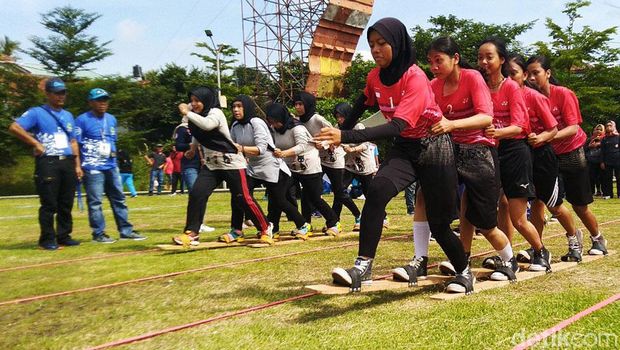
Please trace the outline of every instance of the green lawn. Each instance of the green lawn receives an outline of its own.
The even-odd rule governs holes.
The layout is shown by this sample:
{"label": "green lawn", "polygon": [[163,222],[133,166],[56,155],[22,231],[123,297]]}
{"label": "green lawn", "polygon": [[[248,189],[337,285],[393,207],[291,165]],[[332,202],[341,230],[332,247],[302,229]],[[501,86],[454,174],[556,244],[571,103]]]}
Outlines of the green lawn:
{"label": "green lawn", "polygon": [[[304,285],[329,282],[331,269],[337,265],[349,267],[358,251],[353,239],[310,242],[259,249],[243,247],[173,254],[150,250],[157,244],[168,243],[171,236],[181,231],[185,218],[186,196],[140,197],[128,200],[131,222],[149,239],[138,242],[121,241],[110,245],[91,244],[86,213],[74,212],[74,237],[82,241],[82,245],[53,252],[38,250],[37,199],[0,200],[0,269],[10,267],[144,250],[143,254],[109,257],[0,273],[0,303],[21,298],[60,292],[222,264],[227,266],[142,282],[60,296],[32,302],[0,306],[0,349],[65,349],[84,348],[213,317],[269,302],[305,294]],[[267,309],[164,335],[128,346],[137,349],[413,349],[478,348],[509,349],[525,339],[620,291],[620,256],[613,255],[575,268],[448,302],[435,301],[428,297],[440,287],[342,296],[314,296]],[[615,303],[575,323],[562,332],[577,347],[594,336],[612,335],[617,338],[608,348],[620,348],[620,303]],[[387,274],[392,267],[405,263],[411,257],[411,240],[397,239],[381,241],[374,271],[376,276]],[[212,196],[207,210],[207,222],[219,230],[201,238],[212,241],[230,226],[229,194],[218,193]],[[411,233],[411,218],[405,214],[404,199],[400,195],[387,207],[392,227],[384,232],[384,237],[393,237]],[[601,224],[620,219],[620,200],[596,200],[593,209]],[[619,221],[601,226],[612,250],[620,239]],[[559,237],[545,241],[556,261],[565,251],[565,238]],[[105,210],[109,235],[118,238],[110,211]],[[489,250],[491,246],[484,240],[475,240],[473,253]],[[431,262],[440,261],[444,256],[434,242],[431,246]],[[547,226],[547,235],[562,232],[558,223]],[[354,221],[350,215],[343,215],[344,227],[350,229]],[[282,231],[293,229],[292,224],[283,220]],[[334,247],[328,250],[305,252],[320,247]],[[304,254],[284,257],[276,256],[295,252]],[[264,261],[248,262],[252,258],[270,258]],[[591,336],[579,342],[578,334]],[[605,347],[600,341],[594,348]]]}

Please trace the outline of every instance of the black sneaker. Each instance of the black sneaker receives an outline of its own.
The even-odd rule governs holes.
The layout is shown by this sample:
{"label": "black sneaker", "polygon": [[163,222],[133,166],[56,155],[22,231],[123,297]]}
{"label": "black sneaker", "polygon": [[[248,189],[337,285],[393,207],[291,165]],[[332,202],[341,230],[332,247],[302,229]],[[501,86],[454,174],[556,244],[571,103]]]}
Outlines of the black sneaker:
{"label": "black sneaker", "polygon": [[607,242],[602,235],[600,233],[599,238],[595,239],[591,236],[592,246],[590,250],[588,252],[589,255],[607,255],[608,253],[607,249],[606,248]]}
{"label": "black sneaker", "polygon": [[354,267],[350,268],[351,269],[335,268],[332,272],[332,276],[334,284],[350,287],[350,292],[357,292],[361,291],[361,285],[370,285],[372,282],[372,267],[373,259],[360,257],[357,257],[355,261]]}
{"label": "black sneaker", "polygon": [[583,236],[581,230],[577,229],[575,235],[569,236],[567,234],[568,244],[568,253],[561,257],[561,261],[566,262],[581,262],[582,258],[583,240]]}
{"label": "black sneaker", "polygon": [[428,257],[424,256],[422,257],[415,257],[405,266],[396,268],[392,270],[393,278],[395,280],[409,283],[409,286],[413,286],[417,284],[417,280],[420,279],[422,280],[427,278],[427,269]]}
{"label": "black sneaker", "polygon": [[502,261],[501,257],[496,255],[497,256],[494,256],[488,257],[484,259],[481,266],[485,268],[493,270],[502,265],[503,263],[503,259]]}
{"label": "black sneaker", "polygon": [[532,259],[534,255],[534,249],[530,247],[529,249],[519,251],[517,255],[517,261],[523,263],[532,263]]}
{"label": "black sneaker", "polygon": [[69,236],[66,237],[61,239],[58,239],[58,245],[65,246],[76,246],[80,245],[80,242],[76,240],[75,240]]}
{"label": "black sneaker", "polygon": [[461,273],[456,275],[454,279],[448,282],[445,289],[445,292],[450,293],[464,293],[468,295],[474,292],[474,284],[476,279],[468,265],[468,267]]}
{"label": "black sneaker", "polygon": [[528,268],[529,271],[544,271],[548,273],[551,272],[551,264],[550,266],[551,257],[550,252],[544,247],[539,251],[533,251],[533,255],[532,259],[531,264]]}
{"label": "black sneaker", "polygon": [[147,237],[145,236],[140,235],[137,231],[133,231],[129,234],[125,235],[120,235],[120,239],[123,240],[130,240],[139,241],[147,239]]}
{"label": "black sneaker", "polygon": [[93,238],[92,242],[107,244],[115,243],[116,241],[108,236],[108,235],[104,233]]}
{"label": "black sneaker", "polygon": [[516,274],[519,270],[519,267],[515,257],[514,256],[508,261],[502,261],[500,265],[496,267],[494,272],[490,275],[490,279],[496,281],[505,281],[516,282]]}
{"label": "black sneaker", "polygon": [[59,245],[55,242],[53,241],[49,241],[51,242],[47,242],[39,243],[39,247],[44,250],[54,251],[60,249]]}

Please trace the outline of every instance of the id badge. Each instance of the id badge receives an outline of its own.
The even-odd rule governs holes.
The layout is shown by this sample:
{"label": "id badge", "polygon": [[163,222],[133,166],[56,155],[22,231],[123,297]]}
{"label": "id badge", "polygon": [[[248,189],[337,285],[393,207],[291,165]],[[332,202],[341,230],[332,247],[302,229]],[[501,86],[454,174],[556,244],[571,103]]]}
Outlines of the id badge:
{"label": "id badge", "polygon": [[66,134],[62,132],[57,132],[55,133],[54,134],[54,147],[57,149],[64,149],[68,147],[68,139]]}
{"label": "id badge", "polygon": [[101,142],[99,145],[99,154],[101,158],[107,158],[110,156],[111,150],[111,144],[107,142]]}

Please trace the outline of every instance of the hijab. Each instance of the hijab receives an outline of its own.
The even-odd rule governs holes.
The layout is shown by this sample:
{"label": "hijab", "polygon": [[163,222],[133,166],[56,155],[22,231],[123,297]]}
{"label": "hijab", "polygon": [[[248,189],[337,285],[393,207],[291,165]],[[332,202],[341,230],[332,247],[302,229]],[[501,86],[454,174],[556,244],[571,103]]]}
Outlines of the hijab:
{"label": "hijab", "polygon": [[343,116],[345,120],[346,121],[349,117],[350,114],[352,110],[352,107],[346,102],[342,102],[337,104],[334,108],[333,114],[335,119],[338,120],[337,115],[339,114]]}
{"label": "hijab", "polygon": [[198,100],[202,102],[204,109],[199,114],[203,116],[206,116],[212,108],[219,108],[220,106],[218,99],[217,94],[214,89],[206,87],[199,87],[194,89],[189,92],[188,97],[195,96]]}
{"label": "hijab", "polygon": [[382,84],[390,86],[396,83],[409,68],[416,63],[416,56],[411,37],[410,37],[404,24],[395,18],[388,17],[379,20],[368,29],[367,39],[371,31],[375,31],[389,43],[392,49],[392,61],[388,67],[380,70],[379,76]]}
{"label": "hijab", "polygon": [[284,105],[277,103],[272,103],[266,107],[266,111],[265,111],[267,118],[282,123],[282,127],[277,129],[273,128],[280,134],[284,134],[288,130],[294,128],[295,126],[302,125],[296,119],[291,116],[289,112]]}
{"label": "hijab", "polygon": [[305,91],[301,91],[296,93],[293,97],[294,102],[300,101],[304,104],[305,113],[298,117],[302,123],[306,123],[316,112],[316,98],[311,94]]}
{"label": "hijab", "polygon": [[612,129],[611,133],[607,133],[605,130],[605,134],[608,136],[612,136],[619,135],[618,131],[617,130],[615,121],[609,121],[605,124],[612,124]]}
{"label": "hijab", "polygon": [[239,120],[233,117],[233,122],[235,122],[244,125],[248,123],[252,118],[256,117],[256,110],[254,101],[249,96],[245,95],[238,95],[232,102],[241,102],[243,107],[243,118]]}

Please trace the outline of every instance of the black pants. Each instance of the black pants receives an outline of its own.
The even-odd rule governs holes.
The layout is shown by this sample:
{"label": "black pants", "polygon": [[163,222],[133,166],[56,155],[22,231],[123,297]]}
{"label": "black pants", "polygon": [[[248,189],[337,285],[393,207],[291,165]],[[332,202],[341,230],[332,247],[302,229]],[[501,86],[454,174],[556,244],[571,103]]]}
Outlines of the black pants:
{"label": "black pants", "polygon": [[250,194],[246,179],[245,169],[233,170],[210,170],[203,166],[200,171],[197,179],[190,193],[188,203],[185,230],[198,233],[201,225],[203,221],[208,199],[215,189],[225,180],[231,194],[232,199],[236,205],[242,208],[246,214],[260,231],[265,231],[269,225],[260,207]]}
{"label": "black pants", "polygon": [[617,196],[620,198],[620,164],[616,164],[606,163],[605,166],[605,170],[603,170],[602,180],[601,185],[602,183],[602,191],[604,196],[608,196],[613,198],[613,176],[615,176],[617,180],[616,185]]}
{"label": "black pants", "polygon": [[[39,244],[61,241],[67,239],[72,231],[72,210],[76,187],[77,179],[75,171],[75,162],[73,156],[62,160],[58,157],[48,157],[44,156],[35,158],[35,171],[34,178],[36,189],[40,199],[41,206],[39,209],[39,221],[41,232],[39,240]],[[54,215],[56,215],[56,231],[54,228]]]}
{"label": "black pants", "polygon": [[[278,183],[272,183],[264,181],[247,176],[247,180],[250,193],[259,185],[262,184],[266,187],[268,198],[268,213],[267,218],[273,225],[273,232],[279,232],[279,223],[281,214],[283,211],[294,221],[297,228],[301,227],[305,222],[304,217],[298,212],[297,207],[292,204],[287,198],[287,190],[292,184],[291,178],[285,173],[280,170],[279,175]],[[241,230],[242,228],[244,213],[242,208],[233,203],[231,197],[231,206],[232,210],[231,221],[231,226],[235,229]]]}
{"label": "black pants", "polygon": [[316,208],[321,214],[326,221],[326,227],[334,227],[338,221],[338,217],[333,210],[321,197],[323,189],[321,173],[305,175],[293,173],[293,179],[301,184],[302,188],[302,199],[301,197],[302,215],[307,223],[311,223],[312,214],[313,208]]}
{"label": "black pants", "polygon": [[452,144],[448,135],[443,135],[427,139],[408,139],[398,138],[370,185],[361,218],[360,238],[358,255],[374,258],[382,232],[385,209],[389,201],[413,182],[414,178],[418,179],[425,197],[428,222],[431,230],[438,243],[454,266],[457,272],[463,271],[466,267],[467,263],[463,247],[458,237],[454,235],[450,227],[456,202],[456,195],[457,175]]}
{"label": "black pants", "polygon": [[181,173],[179,173],[173,172],[171,178],[171,182],[172,186],[171,189],[171,193],[176,193],[178,183],[180,182],[180,192],[184,194],[184,183],[183,178]]}
{"label": "black pants", "polygon": [[[351,184],[353,179],[356,178],[360,183],[362,188],[362,192],[366,198],[370,183],[373,177],[372,174],[365,175],[361,175],[355,174],[349,171],[345,170],[343,175],[342,186],[343,190],[346,194],[346,190]],[[343,203],[335,199],[332,207],[337,216],[340,217],[341,212]],[[357,217],[362,214],[355,215],[355,212],[353,216]]]}
{"label": "black pants", "polygon": [[348,186],[343,186],[343,178],[345,173],[345,169],[338,169],[326,167],[324,165],[323,169],[324,173],[328,176],[334,196],[332,207],[339,220],[343,204],[349,209],[355,218],[358,218],[360,215],[360,211],[354,202],[351,198],[346,190]]}

